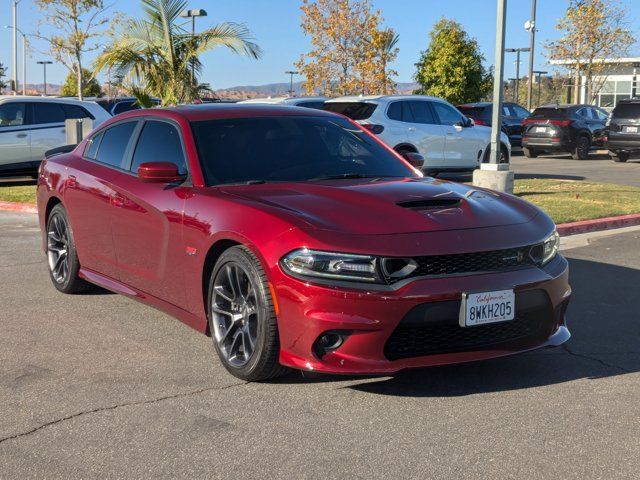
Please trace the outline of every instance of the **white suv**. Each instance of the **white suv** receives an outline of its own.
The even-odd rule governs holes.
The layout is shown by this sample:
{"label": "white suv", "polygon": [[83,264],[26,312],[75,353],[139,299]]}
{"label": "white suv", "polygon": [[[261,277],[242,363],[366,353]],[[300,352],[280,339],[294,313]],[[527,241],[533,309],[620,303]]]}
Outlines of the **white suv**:
{"label": "white suv", "polygon": [[84,102],[73,99],[42,97],[16,96],[0,96],[0,175],[34,175],[46,150],[65,145],[66,141],[65,124],[65,119],[92,118],[94,128],[111,117],[104,109],[94,102]]}
{"label": "white suv", "polygon": [[240,101],[239,104],[260,104],[283,105],[295,106],[319,109],[323,109],[326,97],[307,97],[304,96],[300,97],[278,97],[256,98]]}
{"label": "white suv", "polygon": [[[325,101],[325,109],[348,116],[379,136],[381,140],[400,153],[411,152],[418,152],[425,158],[424,171],[428,173],[451,171],[469,171],[479,167],[480,163],[489,159],[491,128],[483,126],[477,126],[452,105],[441,99],[433,97],[416,95],[393,95],[391,96],[365,96],[337,98]],[[511,148],[507,135],[501,133],[501,162],[509,162]]]}

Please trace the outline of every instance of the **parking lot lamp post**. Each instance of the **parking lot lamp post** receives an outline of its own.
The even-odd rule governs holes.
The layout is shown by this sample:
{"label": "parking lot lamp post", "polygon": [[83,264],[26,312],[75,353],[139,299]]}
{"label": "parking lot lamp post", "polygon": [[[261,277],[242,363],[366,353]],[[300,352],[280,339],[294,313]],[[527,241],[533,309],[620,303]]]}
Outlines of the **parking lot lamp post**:
{"label": "parking lot lamp post", "polygon": [[526,21],[524,27],[530,34],[530,45],[529,47],[530,53],[529,61],[528,78],[527,110],[531,110],[532,106],[533,86],[533,79],[535,37],[536,0],[531,0],[531,11],[530,20]]}
{"label": "parking lot lamp post", "polygon": [[473,185],[489,188],[495,190],[512,193],[514,175],[510,168],[509,163],[500,163],[501,141],[501,130],[502,112],[504,67],[506,16],[507,0],[497,0],[497,9],[496,32],[493,89],[493,100],[491,134],[491,147],[489,163],[481,163],[480,169],[473,170]]}
{"label": "parking lot lamp post", "polygon": [[[195,37],[195,21],[196,17],[203,17],[207,16],[207,12],[203,9],[191,9],[189,10],[185,10],[180,13],[180,17],[187,18],[191,18],[192,28],[191,30],[192,38]],[[192,81],[195,81],[195,62],[193,62],[191,71],[192,77]]]}
{"label": "parking lot lamp post", "polygon": [[520,67],[520,52],[527,52],[531,49],[527,48],[509,48],[504,51],[511,53],[516,52],[516,71],[515,94],[515,103],[519,103],[519,81],[520,77],[519,73]]}
{"label": "parking lot lamp post", "polygon": [[293,76],[298,74],[300,72],[296,71],[285,71],[285,75],[286,74],[290,75],[290,83],[289,96],[292,97],[294,96],[293,85]]}
{"label": "parking lot lamp post", "polygon": [[[538,90],[537,95],[537,101],[536,106],[538,107],[540,106],[541,92],[541,75],[549,73],[546,71],[533,71],[532,74],[535,74],[537,77]],[[531,110],[531,108],[528,109]]]}
{"label": "parking lot lamp post", "polygon": [[[18,77],[17,70],[18,72],[17,61],[17,6],[20,0],[14,0],[13,3],[13,52],[13,89],[16,94],[18,90]],[[5,28],[11,28],[10,26]]]}
{"label": "parking lot lamp post", "polygon": [[39,64],[43,65],[43,71],[44,91],[44,95],[46,98],[47,94],[47,84],[46,69],[47,65],[52,64],[52,61],[37,61],[37,64]]}
{"label": "parking lot lamp post", "polygon": [[514,78],[508,78],[509,85],[511,86],[512,90],[512,102],[515,102],[515,83],[516,79]]}
{"label": "parking lot lamp post", "polygon": [[[27,47],[26,34],[16,27],[8,25],[4,27],[8,29],[13,28],[14,32],[14,38],[16,35],[16,33],[20,33],[22,36],[22,47],[23,51],[22,54],[23,70],[23,74],[22,95],[25,96],[26,94],[26,53]],[[18,89],[17,71],[17,66],[14,70],[14,90],[17,94]]]}

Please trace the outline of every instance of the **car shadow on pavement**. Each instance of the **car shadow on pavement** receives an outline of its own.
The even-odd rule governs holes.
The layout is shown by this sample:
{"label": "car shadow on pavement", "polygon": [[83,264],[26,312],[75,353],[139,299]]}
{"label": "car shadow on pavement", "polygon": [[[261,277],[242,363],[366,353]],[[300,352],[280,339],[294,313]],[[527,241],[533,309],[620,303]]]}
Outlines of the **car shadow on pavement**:
{"label": "car shadow on pavement", "polygon": [[[539,350],[519,355],[481,362],[410,370],[402,372],[392,377],[349,377],[350,384],[344,387],[364,392],[389,396],[447,397],[533,388],[567,382],[617,376],[640,371],[639,322],[633,293],[640,283],[640,270],[584,260],[570,259],[573,298],[568,313],[568,324],[573,336],[571,340],[561,347]],[[325,375],[316,375],[309,379],[298,374],[295,380],[291,374],[284,382],[331,381],[345,381],[344,377]]]}
{"label": "car shadow on pavement", "polygon": [[515,176],[516,179],[551,179],[564,180],[581,181],[587,178],[583,176],[572,175],[552,174],[542,174],[536,173],[532,174],[526,173],[516,173]]}

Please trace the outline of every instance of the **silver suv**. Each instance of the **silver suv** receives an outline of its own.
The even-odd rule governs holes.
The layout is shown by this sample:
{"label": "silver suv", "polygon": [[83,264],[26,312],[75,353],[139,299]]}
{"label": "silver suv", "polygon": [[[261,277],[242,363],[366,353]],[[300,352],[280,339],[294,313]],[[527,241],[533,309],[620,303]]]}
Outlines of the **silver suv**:
{"label": "silver suv", "polygon": [[[392,95],[390,96],[365,96],[337,98],[325,101],[325,110],[343,114],[358,122],[377,135],[388,145],[400,153],[411,152],[420,153],[425,159],[424,170],[428,173],[435,173],[443,171],[469,171],[479,167],[480,163],[489,159],[491,128],[476,125],[452,105],[445,101],[435,97],[415,95]],[[501,162],[509,162],[511,147],[507,135],[501,133]]]}

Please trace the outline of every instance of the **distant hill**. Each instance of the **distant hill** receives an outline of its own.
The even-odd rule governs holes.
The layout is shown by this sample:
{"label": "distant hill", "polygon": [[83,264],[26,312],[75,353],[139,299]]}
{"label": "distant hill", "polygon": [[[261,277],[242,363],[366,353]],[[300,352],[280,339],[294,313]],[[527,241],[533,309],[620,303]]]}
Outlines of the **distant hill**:
{"label": "distant hill", "polygon": [[[214,90],[214,92],[218,97],[223,98],[240,99],[261,97],[270,96],[283,96],[288,94],[290,84],[285,82],[260,85],[246,85]],[[418,83],[404,83],[402,82],[397,84],[397,93],[405,94],[412,93],[418,87]],[[304,93],[302,86],[302,82],[293,82],[293,90],[295,95],[300,95]]]}

